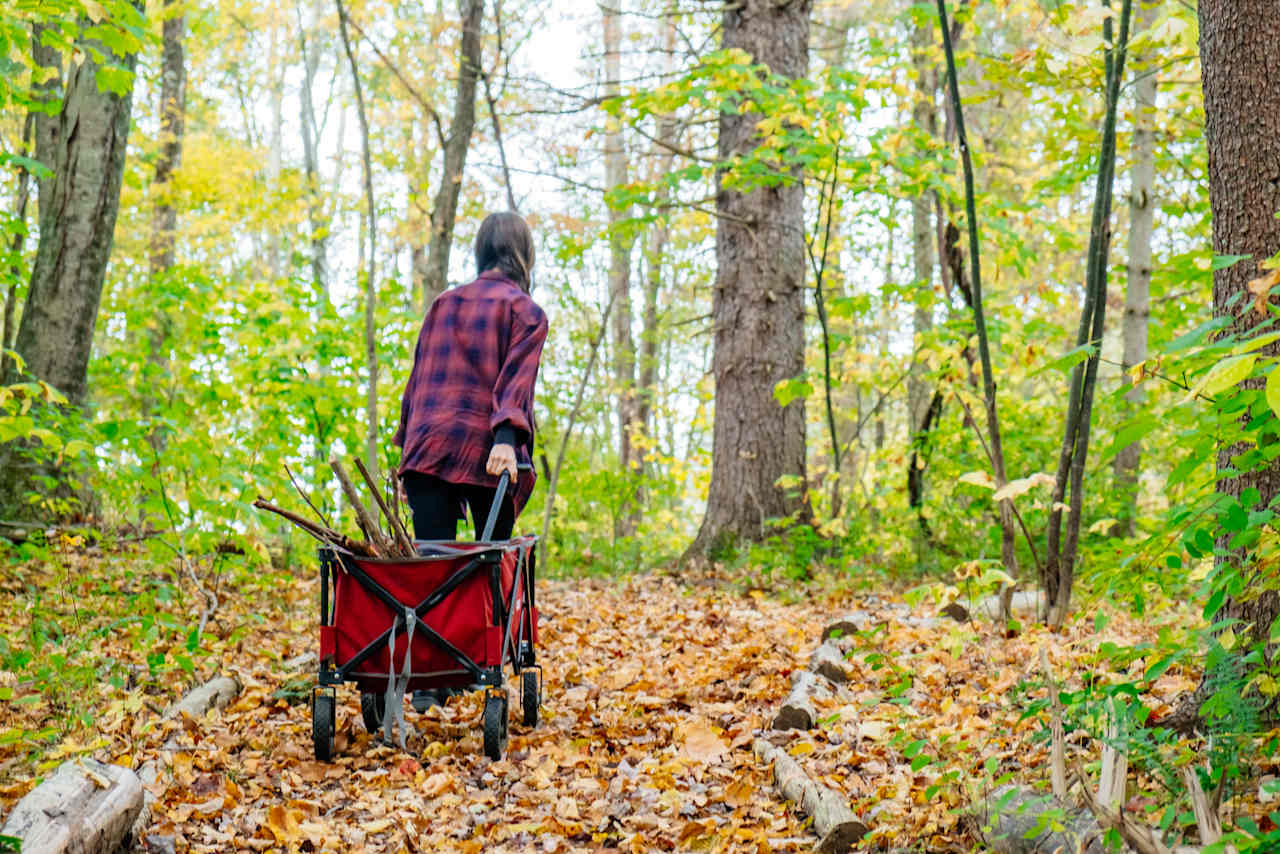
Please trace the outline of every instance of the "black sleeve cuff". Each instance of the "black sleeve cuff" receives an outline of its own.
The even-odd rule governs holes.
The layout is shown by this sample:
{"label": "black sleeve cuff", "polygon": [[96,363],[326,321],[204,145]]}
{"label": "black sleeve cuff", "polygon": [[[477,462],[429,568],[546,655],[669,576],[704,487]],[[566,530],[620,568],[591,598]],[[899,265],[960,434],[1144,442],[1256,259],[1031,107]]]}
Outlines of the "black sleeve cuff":
{"label": "black sleeve cuff", "polygon": [[494,445],[505,444],[514,446],[516,443],[516,429],[508,423],[504,422],[495,430],[494,437]]}

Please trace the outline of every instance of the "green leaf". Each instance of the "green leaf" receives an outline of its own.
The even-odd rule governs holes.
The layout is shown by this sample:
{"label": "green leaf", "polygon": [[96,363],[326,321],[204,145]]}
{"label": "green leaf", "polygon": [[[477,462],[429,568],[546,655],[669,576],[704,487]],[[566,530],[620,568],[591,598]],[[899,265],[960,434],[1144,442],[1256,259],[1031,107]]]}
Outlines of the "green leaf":
{"label": "green leaf", "polygon": [[1091,357],[1097,349],[1093,345],[1088,343],[1074,348],[1056,359],[1045,364],[1031,373],[1031,377],[1047,371],[1059,371],[1069,369]]}
{"label": "green leaf", "polygon": [[1267,379],[1265,389],[1265,395],[1268,405],[1278,418],[1280,418],[1280,366],[1273,368]]}
{"label": "green leaf", "polygon": [[1255,353],[1227,358],[1219,362],[1203,376],[1191,391],[1191,396],[1202,394],[1212,397],[1235,386],[1250,374],[1258,358]]}
{"label": "green leaf", "polygon": [[1211,262],[1211,270],[1216,271],[1228,268],[1241,261],[1253,257],[1247,254],[1243,255],[1234,255],[1228,254],[1226,255],[1215,255]]}

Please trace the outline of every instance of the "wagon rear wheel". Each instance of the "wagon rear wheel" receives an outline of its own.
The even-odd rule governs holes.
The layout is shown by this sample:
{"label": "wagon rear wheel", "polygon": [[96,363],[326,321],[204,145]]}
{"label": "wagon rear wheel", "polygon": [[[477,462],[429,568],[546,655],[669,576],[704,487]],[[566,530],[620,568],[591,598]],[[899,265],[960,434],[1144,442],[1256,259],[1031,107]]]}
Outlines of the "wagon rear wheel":
{"label": "wagon rear wheel", "polygon": [[382,727],[386,710],[386,701],[385,694],[378,692],[361,692],[361,710],[363,722],[367,731],[371,734],[376,734]]}
{"label": "wagon rear wheel", "polygon": [[526,669],[521,672],[523,724],[528,727],[536,727],[538,723],[540,700],[541,700],[538,673],[532,669]]}
{"label": "wagon rear wheel", "polygon": [[492,760],[500,760],[508,743],[508,703],[505,695],[491,694],[486,697],[483,715],[483,738],[485,755]]}
{"label": "wagon rear wheel", "polygon": [[336,708],[334,695],[326,693],[313,694],[312,709],[313,739],[314,753],[316,760],[325,762],[330,761],[333,755],[334,739],[336,724]]}

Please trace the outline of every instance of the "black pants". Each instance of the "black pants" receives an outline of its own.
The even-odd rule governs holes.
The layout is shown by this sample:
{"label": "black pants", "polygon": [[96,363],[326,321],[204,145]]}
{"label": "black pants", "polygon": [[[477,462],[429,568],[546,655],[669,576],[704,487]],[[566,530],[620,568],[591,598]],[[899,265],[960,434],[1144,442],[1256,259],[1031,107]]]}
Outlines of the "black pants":
{"label": "black pants", "polygon": [[[450,483],[431,475],[409,471],[401,477],[413,516],[414,538],[420,540],[453,540],[457,538],[457,524],[461,502],[469,506],[478,540],[482,532],[496,493],[496,488]],[[510,538],[515,522],[514,506],[509,492],[503,499],[492,535],[493,540],[505,540]]]}

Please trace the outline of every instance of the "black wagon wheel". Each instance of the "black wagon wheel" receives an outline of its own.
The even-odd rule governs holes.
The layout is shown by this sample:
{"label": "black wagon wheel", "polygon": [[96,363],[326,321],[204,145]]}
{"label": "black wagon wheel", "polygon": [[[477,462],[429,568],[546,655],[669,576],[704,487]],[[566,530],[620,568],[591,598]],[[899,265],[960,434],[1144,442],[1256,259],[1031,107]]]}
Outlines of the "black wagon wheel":
{"label": "black wagon wheel", "polygon": [[386,710],[386,701],[385,694],[378,692],[361,692],[361,711],[363,722],[367,731],[371,734],[375,734],[382,728]]}
{"label": "black wagon wheel", "polygon": [[508,743],[508,704],[506,696],[501,694],[491,694],[486,697],[483,715],[483,739],[485,755],[492,760],[500,760]]}
{"label": "black wagon wheel", "polygon": [[336,724],[336,707],[334,695],[327,693],[317,693],[313,695],[312,706],[313,741],[315,758],[319,761],[329,762],[333,757],[334,739]]}
{"label": "black wagon wheel", "polygon": [[539,719],[539,709],[541,698],[539,674],[533,668],[526,668],[521,672],[523,724],[528,727],[536,727]]}

